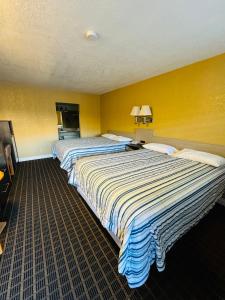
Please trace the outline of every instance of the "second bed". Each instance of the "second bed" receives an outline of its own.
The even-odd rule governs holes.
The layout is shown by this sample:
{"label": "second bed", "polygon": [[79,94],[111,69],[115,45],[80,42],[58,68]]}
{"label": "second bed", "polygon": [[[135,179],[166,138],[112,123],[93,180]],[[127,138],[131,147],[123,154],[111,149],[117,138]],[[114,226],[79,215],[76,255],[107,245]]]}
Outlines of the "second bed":
{"label": "second bed", "polygon": [[119,152],[124,151],[127,144],[130,143],[131,139],[126,137],[116,136],[112,134],[105,134],[100,137],[94,137],[80,138],[65,140],[61,140],[57,141],[53,144],[52,151],[53,158],[58,158],[60,162],[60,167],[65,170],[70,174],[73,166],[79,158],[93,155],[97,155],[101,154]]}

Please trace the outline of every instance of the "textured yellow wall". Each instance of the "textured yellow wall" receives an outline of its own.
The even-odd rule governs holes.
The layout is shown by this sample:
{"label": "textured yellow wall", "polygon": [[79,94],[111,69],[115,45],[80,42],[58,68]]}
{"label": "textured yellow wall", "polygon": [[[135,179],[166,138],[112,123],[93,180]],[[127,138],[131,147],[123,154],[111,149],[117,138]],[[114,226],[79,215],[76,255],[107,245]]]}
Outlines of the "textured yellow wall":
{"label": "textured yellow wall", "polygon": [[[101,115],[102,131],[110,130],[133,131],[135,127],[133,118],[129,115],[132,105],[150,104],[153,110],[154,120],[148,127],[154,129],[156,135],[168,137],[172,137],[225,145],[225,54],[219,56],[138,83],[106,94],[101,96]],[[80,104],[81,136],[93,136],[100,133],[100,96],[84,94],[68,91],[16,85],[2,82],[0,86],[0,119],[13,121],[14,129],[20,157],[50,154],[52,141],[57,140],[57,118],[55,110],[55,102],[59,101]],[[140,126],[146,128],[145,124]]]}
{"label": "textured yellow wall", "polygon": [[[220,144],[225,145],[225,54],[218,56],[150,79],[108,93],[101,96],[101,117],[102,131],[113,130],[133,131],[136,126],[133,122],[133,118],[129,115],[133,105],[149,104],[153,108],[154,120],[149,127],[155,129],[155,135],[169,137],[179,138],[215,144]],[[146,127],[144,124],[140,127]]]}
{"label": "textured yellow wall", "polygon": [[75,103],[80,104],[80,124],[82,137],[96,135],[100,133],[100,100],[99,96],[79,93],[67,91],[15,85],[7,83],[0,83],[0,120],[12,120],[19,154],[20,157],[26,157],[39,155],[43,155],[51,153],[51,143],[58,138],[57,133],[57,117],[55,107],[55,102]]}

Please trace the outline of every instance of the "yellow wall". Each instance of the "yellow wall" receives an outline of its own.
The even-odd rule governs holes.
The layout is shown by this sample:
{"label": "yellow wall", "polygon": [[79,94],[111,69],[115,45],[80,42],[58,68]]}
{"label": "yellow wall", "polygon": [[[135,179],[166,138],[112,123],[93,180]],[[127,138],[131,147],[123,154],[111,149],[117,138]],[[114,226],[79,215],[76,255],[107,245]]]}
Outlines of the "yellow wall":
{"label": "yellow wall", "polygon": [[[133,122],[133,118],[129,114],[133,105],[150,104],[153,110],[154,122],[148,126],[154,129],[156,135],[186,139],[209,143],[225,145],[225,54],[218,56],[138,83],[114,91],[101,96],[101,117],[102,131],[111,130],[128,131],[132,132],[136,126]],[[82,137],[100,134],[100,96],[78,93],[69,91],[49,89],[12,84],[1,82],[0,87],[0,120],[12,120],[20,157],[25,157],[43,155],[51,153],[51,143],[57,139],[57,118],[55,110],[55,102],[59,101],[80,104],[80,113],[81,133]],[[145,124],[140,126],[146,128]]]}
{"label": "yellow wall", "polygon": [[100,133],[100,100],[99,96],[79,93],[68,91],[40,88],[36,87],[22,86],[6,83],[0,83],[0,120],[12,120],[19,154],[20,157],[25,157],[43,155],[51,153],[51,143],[58,138],[57,133],[57,117],[55,107],[55,102],[75,103],[80,104],[80,124],[82,137],[96,135]]}
{"label": "yellow wall", "polygon": [[[172,137],[209,143],[225,145],[225,54],[218,56],[150,79],[113,91],[101,96],[101,117],[102,131],[111,130],[128,131],[132,132],[136,126],[133,122],[133,118],[129,115],[133,105],[149,104],[153,110],[153,123],[148,127],[154,129],[155,135],[167,137]],[[141,127],[147,127],[143,124]]]}

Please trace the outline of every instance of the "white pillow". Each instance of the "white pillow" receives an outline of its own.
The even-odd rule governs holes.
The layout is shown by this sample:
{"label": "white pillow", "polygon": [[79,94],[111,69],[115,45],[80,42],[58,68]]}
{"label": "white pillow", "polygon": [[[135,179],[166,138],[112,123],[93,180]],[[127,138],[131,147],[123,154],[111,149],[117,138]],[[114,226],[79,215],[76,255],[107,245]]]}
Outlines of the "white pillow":
{"label": "white pillow", "polygon": [[177,151],[178,150],[174,147],[169,145],[156,143],[148,143],[150,144],[146,144],[142,146],[147,149],[152,150],[159,152],[168,154],[170,155]]}
{"label": "white pillow", "polygon": [[191,149],[184,149],[182,150],[177,152],[172,155],[175,157],[182,158],[200,162],[201,163],[208,164],[217,167],[225,165],[225,158],[224,158],[221,156],[216,155],[209,153],[195,150]]}
{"label": "white pillow", "polygon": [[100,136],[107,138],[112,139],[116,137],[116,135],[112,134],[103,134]]}
{"label": "white pillow", "polygon": [[117,136],[116,135],[115,140],[119,141],[123,142],[121,141],[128,142],[132,141],[132,139],[128,137],[121,136]]}

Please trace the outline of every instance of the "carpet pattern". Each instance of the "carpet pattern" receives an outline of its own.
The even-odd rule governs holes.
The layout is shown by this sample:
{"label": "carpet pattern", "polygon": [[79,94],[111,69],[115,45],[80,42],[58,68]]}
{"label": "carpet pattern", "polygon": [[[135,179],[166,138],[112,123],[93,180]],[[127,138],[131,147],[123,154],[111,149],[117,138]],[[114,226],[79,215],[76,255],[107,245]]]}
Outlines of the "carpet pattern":
{"label": "carpet pattern", "polygon": [[8,221],[7,229],[1,234],[0,239],[5,245],[5,251],[0,260],[0,299],[225,299],[225,208],[218,205],[194,228],[180,240],[168,254],[166,264],[166,270],[159,274],[153,265],[148,282],[143,287],[133,290],[129,288],[125,279],[117,272],[118,256],[118,248],[87,207],[74,188],[67,184],[67,175],[60,169],[57,161],[50,159],[33,161],[20,163],[4,210],[1,214],[2,219]]}

